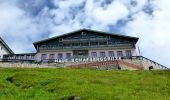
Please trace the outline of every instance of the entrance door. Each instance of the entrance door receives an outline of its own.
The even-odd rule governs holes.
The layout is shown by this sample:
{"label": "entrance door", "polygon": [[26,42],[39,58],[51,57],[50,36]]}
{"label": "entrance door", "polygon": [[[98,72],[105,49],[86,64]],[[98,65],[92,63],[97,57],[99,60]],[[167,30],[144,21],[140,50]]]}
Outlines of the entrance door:
{"label": "entrance door", "polygon": [[73,56],[76,57],[88,57],[88,50],[74,50],[73,52]]}

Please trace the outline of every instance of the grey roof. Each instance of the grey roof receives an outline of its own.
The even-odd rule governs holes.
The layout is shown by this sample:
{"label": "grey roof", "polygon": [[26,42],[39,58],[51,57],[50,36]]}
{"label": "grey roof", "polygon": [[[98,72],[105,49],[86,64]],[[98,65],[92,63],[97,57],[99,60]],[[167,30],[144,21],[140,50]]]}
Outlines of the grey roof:
{"label": "grey roof", "polygon": [[132,39],[135,41],[133,42],[137,42],[139,38],[138,37],[134,37],[130,36],[117,34],[106,32],[99,31],[88,29],[81,29],[79,30],[78,30],[67,33],[60,35],[50,38],[38,41],[33,43],[35,47],[36,43],[37,44],[48,41],[54,39],[64,36],[72,34],[77,32],[86,31],[98,33],[103,34],[108,34],[114,36],[122,37]]}
{"label": "grey roof", "polygon": [[14,53],[4,41],[0,36],[0,41],[5,48],[10,52],[8,53],[14,54]]}

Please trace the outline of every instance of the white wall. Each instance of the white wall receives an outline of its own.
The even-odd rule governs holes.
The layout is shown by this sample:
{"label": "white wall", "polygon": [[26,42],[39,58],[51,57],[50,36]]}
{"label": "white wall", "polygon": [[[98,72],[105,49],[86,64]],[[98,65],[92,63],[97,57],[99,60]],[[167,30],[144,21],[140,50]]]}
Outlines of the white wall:
{"label": "white wall", "polygon": [[1,44],[3,43],[0,43],[0,59],[2,59],[4,54],[10,54],[8,50]]}
{"label": "white wall", "polygon": [[110,51],[114,51],[114,56],[117,57],[117,51],[122,51],[123,52],[123,56],[126,56],[126,50],[131,50],[132,56],[138,56],[136,52],[136,49],[109,49],[111,50],[107,49],[109,50],[89,50],[89,54],[91,57],[91,52],[96,52],[97,53],[97,57],[100,57],[100,52],[105,52],[106,56],[108,57],[109,56],[108,52]]}
{"label": "white wall", "polygon": [[49,59],[50,54],[55,54],[55,59],[59,58],[58,57],[58,54],[61,53],[63,54],[63,59],[66,59],[66,53],[71,53],[71,56],[73,56],[73,51],[58,51],[56,52],[47,52],[37,53],[36,55],[36,59],[37,61],[41,61],[41,56],[42,54],[46,54],[47,56],[46,60],[47,59]]}
{"label": "white wall", "polygon": [[[117,56],[117,51],[122,51],[123,52],[123,56],[126,56],[126,52],[125,54],[126,50],[131,50],[132,56],[137,56],[136,49],[109,49],[111,50],[108,49],[106,50],[89,50],[88,54],[89,52],[89,56],[91,56],[91,52],[96,52],[97,53],[97,57],[100,57],[100,52],[105,52],[106,56],[109,56],[108,51],[114,51],[114,54],[116,58]],[[47,55],[46,59],[49,59],[50,54],[55,54],[55,59],[59,58],[58,57],[58,54],[61,53],[63,54],[63,59],[66,59],[66,53],[71,53],[71,56],[73,56],[73,51],[58,51],[54,52],[56,51],[51,52],[47,51],[49,52],[41,52],[36,54],[36,59],[37,61],[41,61],[41,56],[42,54],[46,54]]]}

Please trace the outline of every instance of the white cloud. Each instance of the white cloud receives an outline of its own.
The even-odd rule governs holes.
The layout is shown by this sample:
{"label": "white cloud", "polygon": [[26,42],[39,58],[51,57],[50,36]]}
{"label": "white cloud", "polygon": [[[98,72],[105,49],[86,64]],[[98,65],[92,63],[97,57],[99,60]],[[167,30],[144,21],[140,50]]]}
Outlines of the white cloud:
{"label": "white cloud", "polygon": [[[56,16],[54,18],[54,24],[51,29],[52,35],[49,36],[53,36],[59,34],[58,32],[64,33],[65,32],[82,28],[90,28],[100,30],[108,31],[109,29],[109,27],[107,26],[111,25],[116,24],[117,21],[128,16],[129,12],[125,5],[121,2],[118,1],[118,0],[106,5],[105,7],[101,6],[101,2],[102,4],[103,0],[98,1],[92,0],[87,0],[86,2],[83,0],[78,1],[80,2],[73,2],[73,0],[63,1],[61,1],[55,0],[54,3],[58,8],[54,9],[50,11],[52,16]],[[78,13],[72,14],[75,12],[72,12],[72,8],[75,8],[83,4],[83,3],[85,4],[83,9],[82,11],[78,11],[82,9],[77,8],[77,11]],[[72,18],[72,16],[75,16],[75,18]],[[59,25],[56,25],[57,24]]]}
{"label": "white cloud", "polygon": [[170,42],[170,29],[168,23],[170,23],[170,13],[168,13],[168,9],[170,9],[169,5],[168,7],[168,1],[170,4],[170,1],[166,0],[163,1],[156,1],[154,2],[155,6],[160,9],[158,9],[154,11],[152,16],[147,15],[146,13],[142,12],[139,13],[134,16],[134,20],[128,23],[127,28],[126,26],[125,31],[130,35],[136,36],[140,37],[140,41],[139,44],[142,51],[142,55],[144,55],[157,61],[168,66],[170,64],[168,61],[170,58],[170,52],[169,54],[170,46],[168,45]]}
{"label": "white cloud", "polygon": [[77,0],[76,2],[73,0],[54,0],[54,4],[61,9],[69,9],[69,8],[78,6],[84,2],[86,0]]}
{"label": "white cloud", "polygon": [[117,1],[116,1],[112,3],[107,6],[106,8],[99,6],[93,9],[95,10],[92,10],[92,15],[93,19],[97,19],[95,20],[105,25],[116,24],[116,22],[120,19],[124,18],[128,16],[129,12],[125,5],[121,2]]}
{"label": "white cloud", "polygon": [[[18,53],[19,52],[24,52],[29,50],[27,49],[31,50],[32,44],[31,44],[35,38],[36,39],[39,33],[38,26],[34,21],[34,19],[27,17],[26,12],[23,11],[23,10],[12,4],[6,3],[1,3],[0,6],[0,11],[1,9],[0,16],[0,34],[5,37],[8,41],[9,45],[14,51]],[[33,51],[33,48],[32,49]]]}

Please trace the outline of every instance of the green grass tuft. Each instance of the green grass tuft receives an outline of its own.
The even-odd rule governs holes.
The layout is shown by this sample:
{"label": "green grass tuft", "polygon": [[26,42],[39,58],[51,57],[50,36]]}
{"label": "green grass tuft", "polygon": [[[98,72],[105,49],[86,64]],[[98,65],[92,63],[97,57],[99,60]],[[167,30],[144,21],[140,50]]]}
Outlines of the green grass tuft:
{"label": "green grass tuft", "polygon": [[82,69],[62,69],[34,68],[30,69],[26,68],[0,68],[0,100],[39,100],[66,100],[75,96],[79,97],[83,100],[170,100],[170,71],[128,71],[106,70]]}

